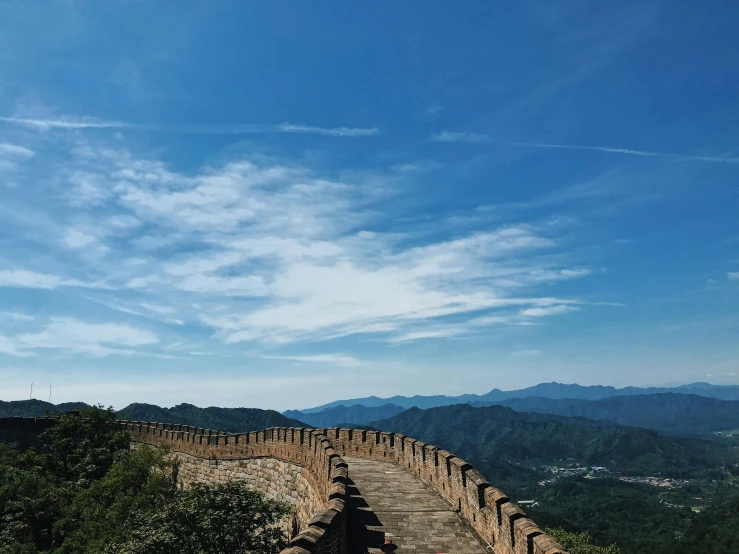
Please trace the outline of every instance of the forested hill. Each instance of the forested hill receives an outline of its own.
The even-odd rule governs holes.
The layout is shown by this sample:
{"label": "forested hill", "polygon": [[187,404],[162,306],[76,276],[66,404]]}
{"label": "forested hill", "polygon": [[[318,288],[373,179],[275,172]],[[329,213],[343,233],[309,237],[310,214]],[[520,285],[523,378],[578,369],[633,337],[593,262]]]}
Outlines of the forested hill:
{"label": "forested hill", "polygon": [[[739,401],[729,401],[688,394],[662,393],[657,394],[626,396],[618,396],[597,400],[567,399],[556,399],[540,397],[515,398],[493,403],[512,408],[520,412],[531,412],[546,413],[567,416],[580,416],[595,420],[607,420],[624,425],[657,430],[664,433],[679,435],[688,435],[710,433],[723,430],[739,428]],[[474,402],[472,406],[485,406],[494,404],[489,402]]]}
{"label": "forested hill", "polygon": [[200,408],[190,404],[180,404],[170,408],[164,408],[150,404],[134,403],[121,410],[117,414],[119,419],[150,421],[191,425],[216,430],[222,430],[235,433],[245,432],[280,426],[285,427],[306,427],[305,423],[287,417],[274,410],[266,410],[246,408],[220,408],[216,407]]}
{"label": "forested hill", "polygon": [[405,409],[401,407],[390,403],[385,405],[376,407],[367,407],[363,405],[359,405],[345,406],[341,405],[326,409],[319,412],[306,413],[296,410],[290,410],[283,412],[283,415],[302,421],[314,427],[331,427],[343,424],[356,425],[364,425],[371,421],[392,417]]}
{"label": "forested hill", "polygon": [[0,401],[0,417],[42,417],[48,414],[58,414],[66,412],[91,407],[83,402],[74,402],[55,404],[35,399],[30,400],[14,401]]}
{"label": "forested hill", "polygon": [[478,459],[501,460],[533,465],[552,463],[557,460],[572,459],[584,465],[599,465],[630,473],[652,474],[662,472],[678,475],[688,471],[718,464],[732,455],[730,447],[709,441],[663,436],[653,431],[603,422],[545,414],[521,413],[503,406],[475,407],[462,404],[423,410],[414,407],[391,418],[371,423],[373,427],[384,431],[400,433],[445,449],[470,460]]}
{"label": "forested hill", "polygon": [[[222,408],[214,407],[202,408],[189,404],[180,404],[171,408],[163,408],[155,405],[140,403],[134,403],[116,412],[118,419],[149,421],[190,425],[216,430],[223,430],[235,433],[253,431],[277,426],[292,427],[306,427],[305,423],[285,416],[276,411],[245,408]],[[39,417],[49,414],[57,414],[89,407],[87,404],[79,402],[65,403],[56,405],[35,399],[30,400],[6,402],[0,401],[0,417]]]}

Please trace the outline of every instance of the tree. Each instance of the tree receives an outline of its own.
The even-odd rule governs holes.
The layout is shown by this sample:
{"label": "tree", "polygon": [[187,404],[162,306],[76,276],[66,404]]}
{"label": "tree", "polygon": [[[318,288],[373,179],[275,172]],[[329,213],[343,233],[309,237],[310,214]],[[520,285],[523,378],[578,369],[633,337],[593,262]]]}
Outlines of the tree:
{"label": "tree", "polygon": [[265,500],[262,494],[248,489],[243,483],[233,482],[217,486],[193,485],[190,489],[178,493],[172,502],[153,512],[141,511],[132,519],[136,522],[130,539],[110,546],[104,551],[108,554],[275,554],[287,546],[286,533],[277,526],[281,519],[291,511],[288,505],[272,500]]}
{"label": "tree", "polygon": [[586,532],[572,532],[559,528],[548,528],[544,530],[556,540],[571,554],[620,554],[620,550],[618,546],[614,544],[604,547],[592,544],[592,538],[590,534]]}

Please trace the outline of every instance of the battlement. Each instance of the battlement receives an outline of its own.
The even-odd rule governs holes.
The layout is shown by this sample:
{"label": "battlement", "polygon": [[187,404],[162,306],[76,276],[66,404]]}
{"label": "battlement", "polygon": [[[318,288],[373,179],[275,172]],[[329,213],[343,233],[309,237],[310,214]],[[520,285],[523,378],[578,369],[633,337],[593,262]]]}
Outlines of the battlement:
{"label": "battlement", "polygon": [[[347,486],[351,469],[341,455],[364,458],[393,463],[416,475],[447,502],[496,554],[567,554],[562,546],[536,526],[532,520],[501,491],[489,484],[471,464],[442,449],[399,434],[353,429],[327,428],[321,429],[276,427],[248,433],[231,434],[185,425],[135,421],[119,421],[120,428],[130,433],[133,441],[155,445],[168,444],[173,454],[214,464],[260,459],[277,460],[303,468],[309,486],[305,490],[315,497],[310,505],[316,508],[306,527],[290,541],[290,547],[282,554],[343,554],[346,550]],[[57,418],[0,418],[0,439],[9,434],[37,434],[54,424]],[[224,479],[232,479],[237,474],[226,471]],[[196,475],[195,480],[201,480],[204,475]]]}
{"label": "battlement", "polygon": [[379,460],[393,463],[415,474],[450,504],[476,533],[499,554],[566,554],[563,547],[537,527],[533,521],[499,489],[492,487],[472,465],[450,453],[437,447],[400,434],[343,428],[319,429],[342,455]]}

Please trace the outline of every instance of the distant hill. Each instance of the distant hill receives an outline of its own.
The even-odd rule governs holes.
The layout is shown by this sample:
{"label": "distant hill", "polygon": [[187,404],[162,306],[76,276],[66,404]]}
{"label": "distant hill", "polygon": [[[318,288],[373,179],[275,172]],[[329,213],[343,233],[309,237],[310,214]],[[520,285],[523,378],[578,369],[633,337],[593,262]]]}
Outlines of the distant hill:
{"label": "distant hill", "polygon": [[346,424],[355,425],[364,425],[368,422],[391,417],[404,410],[405,408],[392,404],[387,404],[375,407],[369,407],[358,404],[359,405],[346,406],[340,405],[317,412],[306,413],[296,410],[290,410],[283,412],[283,415],[302,421],[314,427],[331,427]]}
{"label": "distant hill", "polygon": [[48,413],[57,414],[89,407],[86,403],[79,402],[61,403],[57,405],[36,399],[31,400],[13,401],[0,401],[0,417],[41,417],[47,415]]}
{"label": "distant hill", "polygon": [[614,396],[621,396],[666,393],[691,394],[718,399],[739,401],[739,385],[723,386],[700,382],[676,387],[632,387],[618,388],[607,386],[584,386],[576,384],[566,384],[551,382],[517,390],[505,391],[494,389],[484,395],[466,394],[458,396],[437,395],[433,396],[395,396],[388,398],[381,398],[374,396],[336,401],[313,408],[301,410],[302,413],[314,413],[339,405],[350,406],[359,404],[369,407],[375,407],[390,403],[406,408],[417,407],[424,409],[448,405],[476,402],[498,402],[512,398],[540,397],[557,399],[562,398],[597,400]]}
{"label": "distant hill", "polygon": [[438,446],[470,460],[509,461],[526,465],[548,464],[556,460],[572,459],[584,465],[603,465],[611,469],[633,473],[649,474],[667,472],[675,475],[716,464],[730,456],[730,447],[709,441],[663,436],[653,431],[607,422],[545,414],[518,412],[504,406],[474,407],[462,404],[422,410],[415,407],[388,419],[372,422],[372,426],[384,431],[401,433]]}
{"label": "distant hill", "polygon": [[739,401],[728,401],[691,394],[661,393],[656,394],[625,396],[616,396],[598,400],[568,399],[556,399],[539,397],[513,398],[494,403],[488,402],[472,402],[472,406],[502,405],[520,412],[533,412],[553,414],[565,416],[578,416],[596,420],[607,420],[624,425],[656,430],[667,434],[684,435],[698,435],[722,430],[739,428]]}
{"label": "distant hill", "polygon": [[[216,407],[200,408],[190,404],[181,404],[168,409],[149,404],[134,403],[116,412],[119,419],[150,421],[198,426],[209,429],[222,430],[235,433],[253,431],[275,426],[296,427],[307,427],[305,423],[285,416],[276,411],[245,408],[220,408]],[[40,417],[50,413],[57,413],[89,407],[86,403],[77,402],[54,405],[40,400],[23,400],[25,401],[0,402],[0,417]]]}
{"label": "distant hill", "polygon": [[162,408],[158,406],[149,404],[134,403],[117,412],[119,419],[150,421],[165,423],[175,423],[203,427],[208,429],[221,430],[235,433],[253,431],[277,426],[292,427],[306,427],[305,423],[285,416],[276,411],[246,408],[220,408],[216,407],[200,408],[190,404],[180,404],[170,408]]}

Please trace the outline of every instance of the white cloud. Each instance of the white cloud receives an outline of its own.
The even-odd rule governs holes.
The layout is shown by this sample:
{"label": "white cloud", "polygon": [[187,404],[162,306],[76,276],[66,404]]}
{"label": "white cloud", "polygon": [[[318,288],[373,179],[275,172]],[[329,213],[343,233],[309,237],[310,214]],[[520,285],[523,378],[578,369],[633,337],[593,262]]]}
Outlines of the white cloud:
{"label": "white cloud", "polygon": [[316,134],[339,137],[357,137],[378,135],[379,131],[377,127],[367,128],[345,127],[325,127],[285,123],[277,125],[263,125],[235,124],[224,126],[215,126],[211,125],[182,127],[168,127],[157,124],[138,124],[119,121],[110,121],[88,116],[59,116],[42,118],[14,117],[0,117],[0,121],[44,131],[52,129],[78,130],[85,129],[131,129],[151,131],[161,131],[200,134],[252,134],[281,132],[288,133],[299,133]]}
{"label": "white cloud", "polygon": [[191,275],[173,285],[177,288],[186,291],[222,295],[252,297],[257,296],[264,296],[268,294],[268,288],[262,278],[257,276],[222,277],[218,276],[198,274],[199,275]]}
{"label": "white cloud", "polygon": [[141,277],[136,277],[131,279],[126,283],[126,287],[134,289],[143,289],[150,288],[151,285],[154,285],[164,283],[164,280],[158,275],[148,275]]}
{"label": "white cloud", "polygon": [[26,158],[30,158],[36,155],[34,151],[22,146],[8,143],[0,143],[0,154],[15,157]]}
{"label": "white cloud", "polygon": [[155,305],[147,303],[141,303],[140,305],[146,309],[158,313],[167,315],[177,313],[177,309],[172,307]]}
{"label": "white cloud", "polygon": [[89,246],[97,241],[96,237],[92,235],[76,229],[67,230],[63,239],[63,243],[69,248],[75,249],[82,248]]}
{"label": "white cloud", "polygon": [[578,310],[578,307],[570,305],[554,305],[547,307],[534,307],[522,310],[521,315],[528,317],[543,317],[555,315],[559,315]]}
{"label": "white cloud", "polygon": [[33,321],[37,317],[29,315],[16,312],[0,312],[0,319],[8,319],[16,321]]}
{"label": "white cloud", "polygon": [[0,287],[14,287],[29,288],[52,289],[62,285],[64,281],[60,278],[53,275],[37,273],[32,271],[24,270],[2,270],[0,273]]}
{"label": "white cloud", "polygon": [[724,156],[699,156],[681,155],[664,152],[657,152],[620,148],[597,146],[590,146],[563,144],[529,143],[512,143],[513,145],[518,146],[538,148],[595,151],[617,154],[646,157],[662,157],[671,158],[677,161],[698,161],[718,163],[739,163],[739,156],[732,155]]}
{"label": "white cloud", "polygon": [[138,329],[125,324],[109,323],[88,323],[72,318],[54,318],[42,331],[17,335],[12,337],[0,336],[0,351],[13,355],[20,356],[34,355],[37,349],[54,349],[100,357],[116,354],[132,355],[138,352],[130,348],[151,345],[158,342],[157,336],[149,331]]}
{"label": "white cloud", "polygon": [[55,275],[40,273],[28,270],[0,270],[0,287],[34,288],[43,289],[54,289],[62,286],[92,288],[109,288],[104,283],[94,282],[85,282],[74,279],[64,279]]}
{"label": "white cloud", "polygon": [[35,355],[33,353],[24,351],[17,346],[12,340],[0,334],[0,353],[18,357],[30,357]]}
{"label": "white cloud", "polygon": [[[366,334],[395,343],[483,332],[486,325],[519,324],[523,316],[510,310],[565,305],[572,300],[541,297],[533,293],[540,285],[587,276],[589,269],[568,267],[552,226],[516,224],[491,227],[489,221],[475,221],[476,229],[450,237],[445,235],[449,228],[436,226],[408,236],[394,228],[385,211],[393,190],[402,188],[404,171],[321,174],[304,166],[260,156],[242,157],[187,173],[176,172],[157,160],[141,159],[127,151],[77,142],[60,173],[62,180],[87,191],[92,201],[80,203],[80,195],[67,196],[67,202],[84,213],[61,235],[67,246],[87,250],[97,237],[109,249],[106,256],[81,256],[86,274],[103,275],[105,286],[137,294],[136,305],[130,305],[130,296],[117,302],[126,313],[180,326],[185,318],[154,318],[143,310],[169,316],[157,307],[191,313],[195,303],[201,322],[215,329],[215,338],[229,344],[247,341],[284,344]],[[52,289],[61,286],[99,286],[52,275],[0,271],[0,283]],[[453,326],[442,323],[450,315],[458,320]],[[156,251],[142,256],[142,249]]]}
{"label": "white cloud", "polygon": [[320,134],[334,136],[344,136],[348,137],[367,136],[378,135],[379,129],[375,127],[369,128],[349,128],[345,127],[331,128],[325,128],[313,126],[299,125],[295,125],[286,123],[279,126],[282,131],[292,133],[307,133]]}
{"label": "white cloud", "polygon": [[537,349],[524,349],[520,350],[514,351],[510,353],[510,356],[515,357],[527,357],[538,356],[543,354],[543,352]]}
{"label": "white cloud", "polygon": [[727,273],[727,278],[730,280],[739,280],[739,272],[731,272]]}
{"label": "white cloud", "polygon": [[128,124],[117,121],[106,121],[94,118],[86,117],[64,117],[39,119],[31,118],[9,117],[0,117],[0,121],[16,124],[41,130],[58,129],[70,129],[103,128],[120,128],[131,127]]}
{"label": "white cloud", "polygon": [[432,134],[431,140],[435,142],[468,142],[477,143],[490,141],[490,136],[483,134],[464,132],[457,132],[443,131],[439,133]]}
{"label": "white cloud", "polygon": [[397,343],[428,339],[433,339],[453,337],[462,334],[464,331],[460,329],[452,328],[443,329],[424,331],[410,332],[393,338],[388,342]]}
{"label": "white cloud", "polygon": [[342,367],[354,367],[361,364],[360,360],[354,357],[340,354],[324,354],[320,355],[292,356],[262,356],[263,359],[292,361],[301,362],[327,364],[333,364]]}

